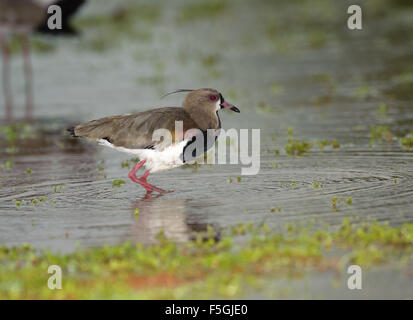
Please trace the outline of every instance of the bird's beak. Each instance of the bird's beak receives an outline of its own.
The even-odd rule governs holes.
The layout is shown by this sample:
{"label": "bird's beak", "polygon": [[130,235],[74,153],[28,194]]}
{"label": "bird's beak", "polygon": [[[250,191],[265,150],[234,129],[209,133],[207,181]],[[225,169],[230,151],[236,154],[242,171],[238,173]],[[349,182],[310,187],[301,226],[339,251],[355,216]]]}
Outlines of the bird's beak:
{"label": "bird's beak", "polygon": [[225,101],[219,105],[223,108],[228,109],[229,109],[235,112],[240,113],[240,110],[236,107],[229,103]]}

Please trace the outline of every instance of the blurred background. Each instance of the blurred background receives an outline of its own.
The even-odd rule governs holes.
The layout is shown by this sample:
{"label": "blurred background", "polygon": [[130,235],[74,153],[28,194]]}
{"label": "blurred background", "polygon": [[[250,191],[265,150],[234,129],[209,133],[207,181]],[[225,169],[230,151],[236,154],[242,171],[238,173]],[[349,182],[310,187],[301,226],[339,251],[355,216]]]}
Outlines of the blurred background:
{"label": "blurred background", "polygon": [[[28,242],[36,246],[66,252],[74,250],[76,246],[97,246],[116,243],[128,239],[150,243],[161,229],[168,237],[180,241],[190,240],[192,231],[205,229],[207,224],[220,228],[239,222],[266,222],[275,230],[290,222],[313,218],[335,225],[348,216],[400,224],[413,220],[413,159],[412,155],[413,93],[413,2],[398,0],[337,1],[325,0],[298,1],[230,0],[164,1],[88,0],[72,21],[80,36],[59,38],[37,35],[31,38],[34,78],[34,121],[21,121],[24,109],[24,85],[19,43],[11,38],[15,122],[2,124],[0,136],[0,244],[9,245]],[[240,114],[222,112],[223,128],[261,128],[261,170],[257,176],[240,177],[240,166],[191,166],[152,176],[151,182],[163,188],[174,188],[175,192],[161,197],[141,200],[144,192],[127,181],[127,171],[133,163],[127,156],[70,138],[63,131],[69,125],[106,116],[146,110],[155,107],[180,105],[183,96],[175,95],[159,99],[165,93],[178,88],[214,87],[241,110]],[[363,30],[347,29],[347,8],[352,4],[360,4],[363,14]],[[141,213],[139,223],[132,217],[137,207]],[[403,278],[397,286],[409,285]],[[114,180],[126,181],[118,187]],[[276,208],[277,214],[271,214],[271,208]]]}

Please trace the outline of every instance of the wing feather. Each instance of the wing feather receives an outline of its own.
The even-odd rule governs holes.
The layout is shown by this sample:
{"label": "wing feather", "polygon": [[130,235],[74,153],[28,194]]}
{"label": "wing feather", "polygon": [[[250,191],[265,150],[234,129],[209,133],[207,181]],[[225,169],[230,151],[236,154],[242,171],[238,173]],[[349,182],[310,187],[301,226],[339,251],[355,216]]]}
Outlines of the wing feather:
{"label": "wing feather", "polygon": [[133,114],[117,116],[107,117],[81,124],[74,128],[74,135],[80,137],[85,137],[92,140],[99,140],[104,139],[117,147],[122,147],[130,149],[154,149],[167,147],[168,145],[162,144],[162,141],[153,141],[152,137],[155,130],[160,129],[166,129],[170,131],[172,135],[173,141],[175,141],[175,121],[183,121],[183,125],[184,131],[194,128],[198,128],[198,126],[182,108],[170,107],[166,108],[161,108]]}

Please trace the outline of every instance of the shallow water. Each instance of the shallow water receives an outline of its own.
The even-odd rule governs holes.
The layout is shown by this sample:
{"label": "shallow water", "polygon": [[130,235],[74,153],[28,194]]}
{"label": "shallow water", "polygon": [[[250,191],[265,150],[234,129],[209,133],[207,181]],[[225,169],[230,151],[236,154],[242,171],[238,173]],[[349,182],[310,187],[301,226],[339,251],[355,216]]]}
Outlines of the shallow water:
{"label": "shallow water", "polygon": [[[266,222],[273,228],[283,229],[287,222],[314,219],[336,225],[349,216],[386,221],[396,225],[413,219],[413,151],[402,147],[396,137],[412,132],[413,114],[412,40],[406,30],[412,31],[411,8],[394,8],[387,12],[381,7],[365,6],[376,19],[366,20],[363,31],[349,31],[346,27],[346,6],[320,0],[315,7],[259,2],[238,1],[228,2],[227,8],[208,19],[180,22],[176,20],[185,1],[162,4],[160,21],[142,17],[139,26],[151,36],[144,38],[125,37],[109,43],[109,49],[101,51],[88,49],[87,44],[100,38],[99,31],[94,27],[84,28],[80,39],[46,39],[56,47],[52,53],[34,55],[36,105],[34,125],[47,127],[46,133],[18,148],[12,169],[0,168],[0,245],[28,244],[68,253],[76,248],[118,243],[127,240],[151,243],[162,229],[169,238],[186,242],[194,231],[203,230],[209,223],[217,229],[240,222]],[[75,141],[62,134],[64,128],[73,123],[160,106],[179,105],[183,96],[176,95],[160,101],[161,93],[185,87],[216,87],[230,101],[241,109],[241,114],[222,112],[223,128],[261,128],[261,168],[257,176],[244,176],[239,183],[240,165],[205,165],[198,168],[180,168],[150,176],[150,182],[173,193],[145,198],[144,190],[127,180],[128,169],[120,166],[129,156],[83,141]],[[286,154],[284,148],[289,138],[289,127],[294,138],[312,141],[315,146],[306,155],[295,157]],[[13,58],[13,82],[17,105],[23,103],[23,85],[20,58]],[[101,6],[102,1],[92,1],[79,17],[85,19],[96,14],[110,12],[116,5]],[[371,142],[370,129],[371,125],[387,125],[393,136]],[[340,148],[319,149],[313,139],[338,140]],[[35,206],[27,202],[18,208],[13,200],[29,200],[47,198]],[[10,157],[2,143],[0,164]],[[112,187],[113,179],[123,179],[127,183],[119,187]],[[387,114],[380,114],[379,107],[384,102],[387,106]],[[331,205],[334,196],[340,198],[336,206]],[[351,206],[344,201],[351,196]],[[26,168],[31,168],[31,175],[25,173]],[[316,189],[314,181],[322,185]],[[135,217],[136,207],[140,218]]]}

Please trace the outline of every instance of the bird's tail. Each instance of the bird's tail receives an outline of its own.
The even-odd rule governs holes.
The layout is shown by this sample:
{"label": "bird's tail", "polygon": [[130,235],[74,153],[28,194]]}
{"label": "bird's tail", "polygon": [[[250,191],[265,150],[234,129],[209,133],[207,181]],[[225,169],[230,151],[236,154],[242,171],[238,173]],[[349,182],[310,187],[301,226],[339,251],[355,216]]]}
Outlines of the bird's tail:
{"label": "bird's tail", "polygon": [[48,26],[48,20],[50,16],[47,14],[45,19],[36,29],[37,32],[46,34],[55,35],[74,35],[78,34],[77,30],[72,27],[70,23],[71,18],[86,1],[87,0],[56,0],[48,5],[57,5],[61,8],[62,16],[62,29],[50,29]]}

